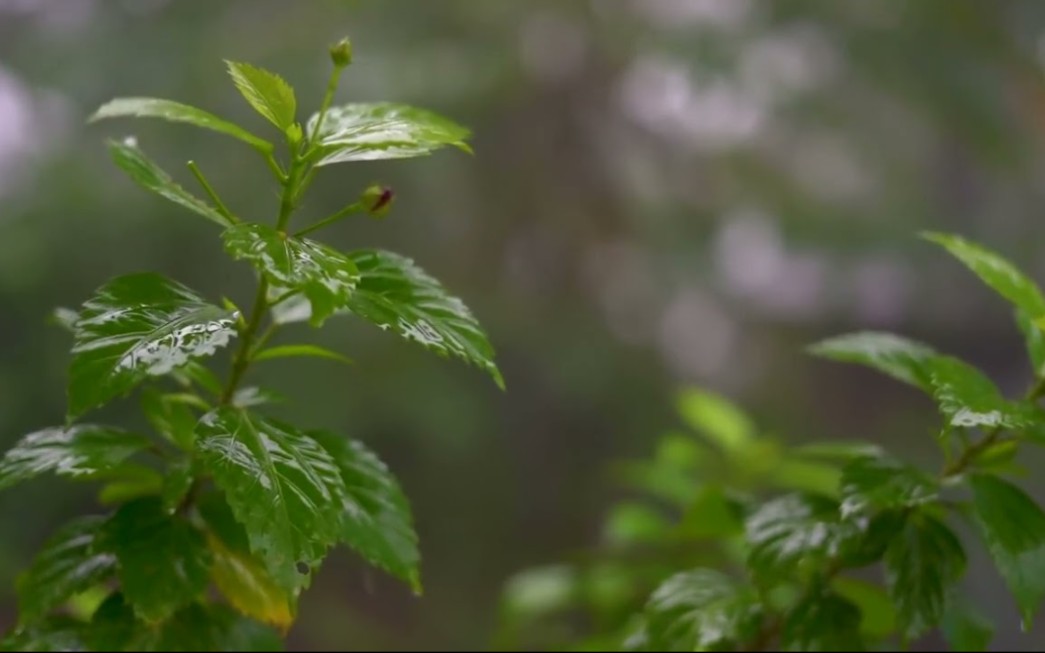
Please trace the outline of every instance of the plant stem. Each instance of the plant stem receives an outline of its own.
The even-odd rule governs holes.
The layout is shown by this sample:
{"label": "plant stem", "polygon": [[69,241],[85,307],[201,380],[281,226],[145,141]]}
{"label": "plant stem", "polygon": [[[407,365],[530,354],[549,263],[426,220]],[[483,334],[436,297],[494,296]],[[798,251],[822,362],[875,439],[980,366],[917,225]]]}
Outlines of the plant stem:
{"label": "plant stem", "polygon": [[220,400],[220,405],[228,405],[239,385],[250,363],[250,356],[254,337],[268,309],[267,302],[268,280],[262,276],[247,324],[240,336],[239,346],[234,357],[229,379]]}
{"label": "plant stem", "polygon": [[[247,324],[241,332],[239,346],[234,356],[229,379],[220,399],[221,405],[228,405],[250,365],[254,348],[254,339],[265,316],[269,311],[270,305],[267,298],[269,287],[268,279],[262,274]],[[277,229],[283,232],[295,207],[294,199],[304,162],[298,151],[293,153],[291,168],[283,183],[283,190],[277,222]]]}
{"label": "plant stem", "polygon": [[336,91],[343,67],[335,65],[334,69],[331,72],[315,126],[310,134],[309,133],[305,151],[307,152],[311,150],[320,132]]}
{"label": "plant stem", "polygon": [[294,237],[300,237],[325,227],[350,215],[364,211],[364,205],[360,202],[356,202],[321,220],[295,233]]}
{"label": "plant stem", "polygon": [[187,166],[213,202],[216,208],[220,214],[233,224],[241,221],[232,214],[206,179],[197,165],[194,161],[188,161]]}
{"label": "plant stem", "polygon": [[[958,458],[946,466],[939,476],[944,479],[960,474],[970,465],[975,462],[976,458],[992,445],[1002,440],[1004,430],[1002,426],[997,426],[987,433],[985,437],[966,448]],[[1045,376],[1037,379],[1033,386],[1025,394],[1024,401],[1034,402],[1045,395]]]}

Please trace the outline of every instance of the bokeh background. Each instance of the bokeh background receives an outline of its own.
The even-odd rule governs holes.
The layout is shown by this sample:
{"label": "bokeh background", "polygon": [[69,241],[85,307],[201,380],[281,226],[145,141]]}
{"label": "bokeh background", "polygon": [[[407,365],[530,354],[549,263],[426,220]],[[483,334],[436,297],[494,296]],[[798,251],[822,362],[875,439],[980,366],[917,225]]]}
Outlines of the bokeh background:
{"label": "bokeh background", "polygon": [[[617,497],[607,462],[648,452],[659,434],[676,424],[673,393],[686,384],[718,390],[747,408],[763,426],[791,440],[862,437],[935,468],[932,405],[913,391],[865,371],[811,359],[801,348],[818,337],[859,328],[889,329],[926,340],[984,367],[1008,393],[1018,392],[1031,375],[1009,309],[943,253],[915,237],[924,228],[959,232],[1004,252],[1036,277],[1045,279],[1045,84],[1045,2],[1034,0],[710,0],[344,1],[0,0],[0,445],[63,419],[68,337],[45,321],[54,305],[76,305],[111,275],[154,268],[210,295],[247,302],[253,280],[247,266],[226,260],[211,225],[137,188],[108,162],[103,139],[135,133],[144,149],[191,188],[181,163],[196,159],[236,213],[261,220],[274,213],[275,192],[258,191],[268,172],[241,143],[188,127],[145,121],[84,125],[94,107],[116,95],[150,95],[182,100],[265,130],[224,76],[222,58],[246,60],[280,72],[297,87],[300,105],[317,105],[328,71],[326,45],[347,33],[357,52],[338,97],[345,100],[397,100],[434,108],[474,128],[475,157],[449,152],[419,160],[330,167],[319,177],[302,213],[317,217],[342,207],[372,180],[394,185],[399,199],[387,222],[349,221],[327,232],[339,247],[382,246],[408,253],[468,303],[491,334],[509,389],[503,395],[480,373],[348,320],[332,320],[319,338],[359,362],[350,369],[315,360],[272,365],[254,378],[298,400],[278,409],[287,417],[361,437],[386,457],[412,499],[424,550],[424,599],[342,552],[332,557],[305,597],[290,646],[310,650],[486,648],[496,631],[500,588],[511,573],[595,542],[605,508]],[[12,580],[60,520],[96,509],[92,494],[62,481],[42,480],[0,495],[0,628],[14,619]],[[1013,604],[978,550],[968,582],[983,610],[998,619],[997,648],[1040,651],[1045,633],[1020,634]],[[135,401],[124,401],[98,415],[135,425]]]}

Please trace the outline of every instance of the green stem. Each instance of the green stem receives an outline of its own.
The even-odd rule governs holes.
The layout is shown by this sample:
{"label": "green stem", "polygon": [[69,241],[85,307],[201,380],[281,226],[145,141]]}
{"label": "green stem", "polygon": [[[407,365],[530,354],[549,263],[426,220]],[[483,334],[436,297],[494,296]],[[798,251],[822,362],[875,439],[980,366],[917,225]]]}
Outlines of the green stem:
{"label": "green stem", "polygon": [[197,165],[194,161],[188,161],[187,166],[215,205],[215,209],[233,225],[241,221],[232,214],[206,179]]}
{"label": "green stem", "polygon": [[[221,405],[228,405],[250,365],[254,347],[254,341],[263,320],[270,308],[267,297],[269,286],[267,278],[262,275],[249,317],[240,334],[240,342],[234,357],[229,378],[220,400]],[[295,207],[294,199],[304,162],[298,151],[294,152],[291,168],[284,182],[277,223],[277,230],[284,231]]]}
{"label": "green stem", "polygon": [[344,208],[330,216],[319,221],[295,233],[294,237],[300,237],[318,230],[351,215],[362,212],[365,208],[361,202],[356,202]]}
{"label": "green stem", "polygon": [[327,113],[332,103],[338,84],[343,67],[335,65],[334,69],[331,72],[315,126],[308,136],[307,145],[305,149],[306,152],[310,151],[314,145],[323,125]]}
{"label": "green stem", "polygon": [[[989,431],[984,438],[964,449],[961,455],[951,463],[945,466],[940,475],[942,479],[958,475],[967,469],[980,455],[994,444],[1003,440],[1004,430],[1000,425]],[[1025,394],[1024,401],[1034,402],[1045,395],[1045,376],[1037,379],[1034,384]]]}
{"label": "green stem", "polygon": [[228,405],[232,398],[250,364],[250,356],[254,337],[268,309],[267,300],[268,282],[266,278],[262,277],[247,324],[240,336],[239,345],[233,359],[232,367],[229,378],[220,400],[220,405]]}
{"label": "green stem", "polygon": [[281,184],[285,184],[287,180],[287,177],[278,163],[271,153],[267,153],[264,158],[277,180]]}

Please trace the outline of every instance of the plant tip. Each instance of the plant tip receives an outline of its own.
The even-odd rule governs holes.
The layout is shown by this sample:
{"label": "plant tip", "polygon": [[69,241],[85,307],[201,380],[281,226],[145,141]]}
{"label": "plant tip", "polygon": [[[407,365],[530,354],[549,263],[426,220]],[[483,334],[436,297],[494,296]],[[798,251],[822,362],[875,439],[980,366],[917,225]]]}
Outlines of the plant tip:
{"label": "plant tip", "polygon": [[383,218],[388,212],[394,199],[394,192],[392,188],[378,184],[371,184],[363,193],[361,197],[361,201],[367,212],[374,218]]}
{"label": "plant tip", "polygon": [[331,59],[335,67],[342,68],[346,67],[352,63],[352,46],[347,36],[339,41],[330,48],[330,53]]}

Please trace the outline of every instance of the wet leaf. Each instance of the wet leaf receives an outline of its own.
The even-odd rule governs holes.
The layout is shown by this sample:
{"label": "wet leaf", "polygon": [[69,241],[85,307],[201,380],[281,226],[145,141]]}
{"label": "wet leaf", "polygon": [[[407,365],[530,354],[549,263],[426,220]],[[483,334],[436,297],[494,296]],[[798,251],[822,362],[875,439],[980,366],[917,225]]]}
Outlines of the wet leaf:
{"label": "wet leaf", "polygon": [[75,326],[75,340],[69,386],[69,413],[73,418],[126,392],[147,377],[167,374],[194,358],[212,355],[235,335],[235,315],[207,303],[198,295],[184,286],[154,273],[136,273],[115,278],[103,286],[84,304]]}
{"label": "wet leaf", "polygon": [[762,610],[752,589],[739,586],[727,576],[711,569],[698,569],[675,575],[662,584],[653,594],[646,607],[647,624],[646,631],[651,650],[683,651],[728,650],[749,639],[756,633],[762,618]]}
{"label": "wet leaf", "polygon": [[152,161],[147,158],[139,148],[135,139],[129,138],[121,142],[115,141],[108,141],[110,153],[115,163],[138,185],[164,198],[224,227],[229,226],[233,223],[209,204],[193,195],[172,180],[169,174]]}
{"label": "wet leaf", "polygon": [[935,351],[927,345],[889,333],[865,331],[829,338],[809,347],[808,351],[814,355],[842,362],[858,363],[878,370],[896,379],[918,387],[930,393],[932,392],[927,366],[936,356]]}
{"label": "wet leaf", "polygon": [[204,537],[196,528],[179,516],[170,516],[159,498],[137,499],[122,506],[105,525],[103,539],[105,548],[114,552],[119,563],[119,576],[122,592],[138,617],[148,622],[161,622],[203,593],[207,586],[209,569],[211,561]]}
{"label": "wet leaf", "polygon": [[1000,255],[982,246],[958,236],[940,233],[924,232],[921,237],[944,247],[970,269],[986,284],[1018,308],[1034,318],[1045,316],[1045,299],[1037,285],[1016,268],[1013,264]]}
{"label": "wet leaf", "polygon": [[67,428],[55,427],[34,432],[24,437],[0,459],[0,490],[44,473],[55,473],[61,476],[77,478],[87,478],[111,470],[131,456],[149,446],[148,438],[115,428],[84,424]]}
{"label": "wet leaf", "polygon": [[296,99],[293,90],[285,80],[275,73],[244,63],[226,61],[229,73],[239,91],[254,109],[281,130],[287,130],[295,123]]}
{"label": "wet leaf", "polygon": [[995,564],[1018,603],[1025,628],[1029,628],[1032,619],[1045,597],[1045,514],[1035,501],[1020,488],[994,475],[976,474],[971,477],[975,520]]}
{"label": "wet leaf", "polygon": [[[471,151],[465,141],[470,135],[469,130],[430,111],[399,104],[386,103],[364,104],[354,103],[331,108],[324,118],[312,157],[318,165],[367,160],[405,158],[427,155],[445,146],[454,146],[467,152]],[[308,120],[307,131],[310,135],[315,131],[318,118],[317,113]]]}
{"label": "wet leaf", "polygon": [[308,434],[321,445],[332,457],[340,471],[346,492],[343,496],[341,541],[349,546],[369,562],[409,584],[416,594],[421,592],[418,541],[408,500],[394,477],[384,463],[362,443],[325,431],[312,431]]}
{"label": "wet leaf", "polygon": [[101,517],[80,517],[66,525],[45,543],[26,573],[20,577],[17,584],[20,614],[19,618],[22,623],[37,621],[72,597],[113,576],[116,569],[116,557],[98,546],[98,533],[104,521]]}
{"label": "wet leaf", "polygon": [[923,512],[918,512],[906,519],[902,528],[896,533],[885,554],[886,582],[890,595],[895,603],[899,630],[909,638],[916,637],[939,624],[946,608],[950,593],[966,569],[966,557],[960,540],[946,524]]}
{"label": "wet leaf", "polygon": [[204,416],[197,430],[197,449],[207,470],[213,475],[216,485],[224,492],[232,512],[247,531],[252,552],[260,557],[281,587],[291,591],[308,584],[310,575],[299,572],[298,563],[303,563],[307,571],[317,567],[329,548],[341,539],[344,526],[343,511],[347,497],[341,469],[327,451],[306,434],[282,422],[260,418],[234,408],[221,408]]}
{"label": "wet leaf", "polygon": [[223,133],[243,141],[264,152],[270,152],[274,149],[272,144],[251,134],[242,128],[200,109],[181,103],[164,99],[133,97],[114,99],[102,106],[89,118],[88,122],[94,122],[102,119],[122,117],[149,117],[190,124]]}
{"label": "wet leaf", "polygon": [[279,291],[299,290],[311,303],[310,322],[318,327],[333,313],[346,307],[359,279],[359,272],[355,262],[348,256],[320,243],[304,238],[287,236],[266,225],[254,224],[242,224],[227,230],[224,235],[226,249],[234,258],[247,260]]}

